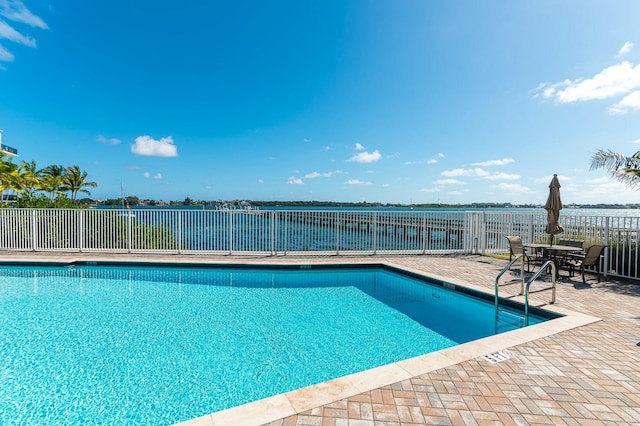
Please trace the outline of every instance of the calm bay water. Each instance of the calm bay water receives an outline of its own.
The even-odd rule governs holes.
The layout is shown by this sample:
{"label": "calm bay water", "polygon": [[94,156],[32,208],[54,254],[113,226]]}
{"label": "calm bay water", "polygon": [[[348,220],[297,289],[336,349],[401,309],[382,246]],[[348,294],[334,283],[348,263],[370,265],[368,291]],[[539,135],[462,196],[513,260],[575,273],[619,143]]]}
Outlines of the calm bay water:
{"label": "calm bay water", "polygon": [[[379,207],[288,206],[260,207],[255,214],[226,214],[235,212],[241,213],[242,209],[221,210],[206,206],[136,206],[134,220],[130,223],[150,225],[171,230],[181,248],[185,250],[195,250],[267,252],[310,251],[391,251],[462,250],[466,240],[460,227],[465,212],[486,213],[487,220],[496,225],[504,222],[506,227],[499,232],[525,232],[511,228],[513,223],[533,223],[538,230],[543,229],[547,212],[542,208],[437,208]],[[637,229],[640,218],[640,209],[604,209],[564,208],[561,213],[560,221],[568,231],[582,229],[585,224],[593,225],[597,229],[603,229],[604,217],[613,229]],[[505,241],[495,232],[487,236],[485,244],[490,248],[500,248]],[[348,220],[340,220],[340,212],[347,213]],[[372,217],[376,222],[375,229],[370,226]],[[424,220],[427,224],[426,229],[419,226]],[[286,212],[300,212],[295,215],[287,215]],[[363,213],[360,218],[352,213]]]}
{"label": "calm bay water", "polygon": [[[259,210],[264,211],[274,210],[279,211],[351,211],[406,212],[410,211],[425,212],[479,212],[484,211],[488,213],[520,213],[547,214],[543,208],[470,208],[466,207],[456,208],[420,208],[398,207],[345,207],[323,206],[268,206],[266,207],[258,207]],[[561,215],[586,216],[632,217],[636,217],[640,218],[640,209],[615,209],[593,208],[565,208],[561,211]],[[142,209],[161,210],[165,209],[170,210],[212,210],[216,208],[209,206],[193,205],[191,206],[132,206],[131,208],[135,210]],[[106,206],[98,206],[99,209],[109,209],[118,207]]]}

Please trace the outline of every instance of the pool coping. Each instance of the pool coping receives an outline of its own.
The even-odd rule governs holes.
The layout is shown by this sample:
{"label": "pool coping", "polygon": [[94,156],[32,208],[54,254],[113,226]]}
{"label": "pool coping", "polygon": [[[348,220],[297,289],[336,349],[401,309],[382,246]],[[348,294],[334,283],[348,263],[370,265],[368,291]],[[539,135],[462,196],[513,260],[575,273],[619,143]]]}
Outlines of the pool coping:
{"label": "pool coping", "polygon": [[[552,304],[545,304],[540,309],[562,316],[545,322],[487,337],[431,353],[411,358],[269,397],[177,423],[182,426],[244,425],[248,426],[265,424],[313,409],[331,403],[457,364],[565,331],[600,321],[600,318],[568,310]],[[424,272],[386,261],[374,261],[366,260],[334,262],[326,260],[322,263],[307,263],[298,261],[276,264],[244,259],[240,262],[200,260],[196,262],[172,261],[111,260],[101,259],[58,261],[13,259],[0,261],[0,265],[46,265],[51,266],[84,265],[189,266],[232,266],[296,268],[295,269],[360,266],[378,266],[428,279],[446,283],[492,297],[492,293],[485,288],[455,279]],[[509,297],[512,302],[524,303],[524,296]]]}

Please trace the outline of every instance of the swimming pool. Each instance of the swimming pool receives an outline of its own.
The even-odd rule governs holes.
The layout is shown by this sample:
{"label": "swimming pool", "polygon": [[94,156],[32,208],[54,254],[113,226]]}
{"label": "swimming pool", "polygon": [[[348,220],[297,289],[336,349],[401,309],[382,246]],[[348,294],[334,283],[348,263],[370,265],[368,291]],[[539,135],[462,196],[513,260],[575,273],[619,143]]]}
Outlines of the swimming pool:
{"label": "swimming pool", "polygon": [[[380,267],[338,268],[213,268],[76,266],[68,267],[3,267],[0,279],[0,351],[0,422],[21,424],[90,423],[169,424],[400,360],[523,326],[522,315],[514,310],[502,315],[496,323],[493,304],[448,288],[445,283],[430,283]],[[533,315],[530,325],[546,319]]]}

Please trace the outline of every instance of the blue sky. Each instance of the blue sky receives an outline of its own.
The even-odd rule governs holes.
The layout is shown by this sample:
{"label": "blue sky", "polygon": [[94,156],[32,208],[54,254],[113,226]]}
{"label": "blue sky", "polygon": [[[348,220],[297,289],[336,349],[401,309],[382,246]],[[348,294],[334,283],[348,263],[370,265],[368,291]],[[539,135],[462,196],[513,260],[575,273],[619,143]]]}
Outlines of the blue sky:
{"label": "blue sky", "polygon": [[120,197],[121,183],[128,195],[165,200],[201,199],[306,200],[399,203],[545,202],[551,177],[558,173],[564,203],[639,203],[640,194],[610,179],[604,170],[590,171],[591,155],[600,148],[632,155],[640,148],[640,1],[425,1],[421,0],[225,1],[96,1],[0,0],[0,126],[3,143],[19,150],[15,162],[35,160],[39,168],[53,164],[80,166],[99,186],[91,191],[96,199]]}

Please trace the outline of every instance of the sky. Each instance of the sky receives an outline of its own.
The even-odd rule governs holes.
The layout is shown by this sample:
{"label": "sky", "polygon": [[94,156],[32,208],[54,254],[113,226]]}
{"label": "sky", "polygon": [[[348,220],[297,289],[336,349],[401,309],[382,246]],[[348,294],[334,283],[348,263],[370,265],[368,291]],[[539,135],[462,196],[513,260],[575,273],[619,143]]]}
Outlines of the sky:
{"label": "sky", "polygon": [[122,187],[127,196],[161,200],[230,200],[378,202],[385,203],[482,203],[545,204],[552,175],[558,174],[564,204],[640,203],[640,193],[610,178],[605,169],[591,170],[591,158],[599,148],[633,156],[640,147],[640,1],[556,1],[294,0],[172,1],[0,0],[0,124],[2,143],[19,150],[14,162],[35,161],[39,169],[49,165],[78,166],[99,186],[90,189],[92,199],[120,198]]}

